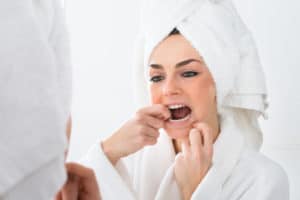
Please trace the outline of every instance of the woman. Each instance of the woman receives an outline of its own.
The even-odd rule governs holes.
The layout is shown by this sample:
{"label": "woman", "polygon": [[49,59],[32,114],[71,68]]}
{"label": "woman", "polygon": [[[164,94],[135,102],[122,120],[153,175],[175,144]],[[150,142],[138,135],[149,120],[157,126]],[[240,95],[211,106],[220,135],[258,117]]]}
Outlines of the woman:
{"label": "woman", "polygon": [[[284,171],[276,164],[261,154],[259,150],[262,140],[261,133],[258,123],[258,118],[266,109],[266,93],[264,77],[251,35],[242,22],[230,1],[196,0],[174,2],[170,0],[152,0],[145,3],[143,10],[141,36],[137,46],[136,64],[137,96],[143,107],[137,111],[136,115],[106,140],[96,144],[86,156],[85,163],[95,170],[103,199],[192,199],[265,200],[288,199],[288,182]],[[131,162],[131,168],[125,167],[127,162]],[[129,155],[133,155],[130,160],[124,158]]]}

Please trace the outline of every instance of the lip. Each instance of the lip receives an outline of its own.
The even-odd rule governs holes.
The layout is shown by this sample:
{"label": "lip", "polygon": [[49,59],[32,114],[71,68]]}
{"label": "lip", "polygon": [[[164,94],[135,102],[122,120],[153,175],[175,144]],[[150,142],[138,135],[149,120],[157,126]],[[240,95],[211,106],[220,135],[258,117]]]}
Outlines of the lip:
{"label": "lip", "polygon": [[193,111],[191,107],[186,103],[182,102],[171,102],[173,103],[168,103],[164,105],[168,107],[168,110],[170,106],[182,105],[187,106],[191,109],[191,113],[189,113],[189,115],[185,117],[187,119],[181,120],[171,120],[170,117],[167,121],[166,119],[166,128],[172,128],[170,129],[179,128],[189,127],[192,123],[192,115]]}
{"label": "lip", "polygon": [[189,114],[187,119],[182,121],[176,120],[176,121],[168,119],[165,123],[165,128],[168,129],[177,129],[190,127],[193,122],[192,117],[192,116],[193,115]]}

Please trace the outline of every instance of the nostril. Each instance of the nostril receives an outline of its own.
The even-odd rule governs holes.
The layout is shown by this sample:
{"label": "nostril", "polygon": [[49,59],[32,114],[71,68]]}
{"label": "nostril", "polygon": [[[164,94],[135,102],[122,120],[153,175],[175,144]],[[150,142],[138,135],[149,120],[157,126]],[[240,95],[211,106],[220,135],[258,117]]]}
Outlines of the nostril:
{"label": "nostril", "polygon": [[172,86],[173,87],[165,87],[163,91],[164,95],[169,96],[176,95],[180,94],[180,89],[176,87]]}

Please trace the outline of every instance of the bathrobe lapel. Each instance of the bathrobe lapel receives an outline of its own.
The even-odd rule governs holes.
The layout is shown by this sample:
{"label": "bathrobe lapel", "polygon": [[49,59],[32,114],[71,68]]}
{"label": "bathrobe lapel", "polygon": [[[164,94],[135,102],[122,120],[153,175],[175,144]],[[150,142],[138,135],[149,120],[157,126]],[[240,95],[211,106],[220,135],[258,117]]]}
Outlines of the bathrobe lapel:
{"label": "bathrobe lapel", "polygon": [[[175,154],[172,143],[166,134],[163,131],[156,146],[148,147],[141,153],[139,161],[140,163],[136,169],[135,173],[138,178],[133,182],[138,192],[139,190],[138,199],[165,200],[165,199],[180,200],[181,196],[180,191],[176,182],[174,174],[174,166]],[[239,133],[238,129],[233,122],[233,119],[226,119],[223,124],[222,131],[214,145],[214,149],[213,164],[209,171],[197,188],[192,197],[192,199],[221,199],[222,186],[226,181],[238,161],[243,148],[244,142],[242,135]]]}
{"label": "bathrobe lapel", "polygon": [[171,170],[175,155],[171,141],[165,133],[161,130],[161,135],[156,145],[151,147],[146,147],[137,159],[137,161],[136,165],[134,185],[137,192],[139,190],[138,199],[147,199],[151,200],[155,199],[155,194],[160,190],[165,181],[169,180],[172,174],[173,174],[173,170]]}
{"label": "bathrobe lapel", "polygon": [[223,122],[222,131],[219,136],[214,145],[214,149],[213,164],[211,168],[207,174],[198,186],[191,199],[207,199],[211,200],[218,199],[222,199],[221,193],[224,185],[227,180],[230,176],[233,170],[240,158],[242,152],[244,148],[244,138],[239,129],[235,124],[232,118],[228,118]]}

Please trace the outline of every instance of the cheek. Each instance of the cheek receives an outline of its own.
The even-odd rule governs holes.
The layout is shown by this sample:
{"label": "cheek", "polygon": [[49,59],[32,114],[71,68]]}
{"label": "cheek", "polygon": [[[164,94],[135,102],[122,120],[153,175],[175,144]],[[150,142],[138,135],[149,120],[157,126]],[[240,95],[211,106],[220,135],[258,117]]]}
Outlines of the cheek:
{"label": "cheek", "polygon": [[214,100],[216,95],[216,91],[214,81],[210,78],[212,77],[205,77],[204,79],[200,79],[193,89],[194,91],[198,91],[196,92],[195,92],[198,97],[199,98],[204,100],[202,101],[212,102],[212,100]]}
{"label": "cheek", "polygon": [[214,103],[216,103],[216,91],[215,84],[212,84],[209,88],[209,93],[208,91],[209,97],[212,101]]}
{"label": "cheek", "polygon": [[196,83],[193,87],[192,85],[189,90],[190,98],[195,114],[201,118],[202,118],[209,114],[212,110],[213,106],[215,106],[215,89],[214,85],[210,83],[211,84],[204,83],[199,81],[197,85]]}
{"label": "cheek", "polygon": [[209,104],[210,100],[208,93],[208,91],[207,90],[203,90],[202,88],[202,90],[198,88],[197,92],[195,89],[194,91],[191,95],[191,98],[193,106],[196,108],[204,109],[207,108],[208,104]]}
{"label": "cheek", "polygon": [[161,95],[160,88],[156,85],[151,85],[150,87],[150,91],[151,103],[153,104],[157,104],[161,103]]}

